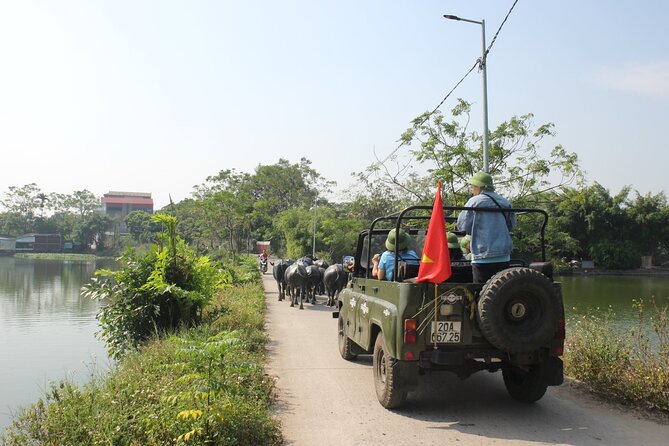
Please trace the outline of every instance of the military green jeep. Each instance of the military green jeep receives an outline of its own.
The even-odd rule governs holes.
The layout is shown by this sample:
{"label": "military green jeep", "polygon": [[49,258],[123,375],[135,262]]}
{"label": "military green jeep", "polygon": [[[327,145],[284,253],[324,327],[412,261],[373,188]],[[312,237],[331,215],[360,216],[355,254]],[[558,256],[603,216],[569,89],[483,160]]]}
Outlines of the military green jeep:
{"label": "military green jeep", "polygon": [[[562,360],[565,332],[564,311],[560,283],[553,281],[552,264],[546,261],[544,233],[548,219],[546,212],[536,209],[513,209],[519,223],[514,231],[537,236],[522,238],[532,246],[522,246],[524,258],[512,259],[510,267],[496,274],[486,284],[473,284],[470,262],[462,259],[452,263],[452,277],[438,285],[416,282],[418,266],[404,263],[395,252],[394,277],[392,281],[381,281],[372,277],[372,256],[385,250],[384,243],[390,229],[403,230],[411,235],[411,247],[420,257],[432,208],[425,206],[412,206],[398,213],[376,219],[369,228],[360,234],[357,245],[354,271],[349,285],[340,292],[333,317],[338,318],[338,343],[341,356],[346,360],[354,360],[359,354],[372,354],[374,383],[379,402],[386,408],[400,407],[418,383],[419,376],[436,371],[449,371],[464,379],[481,370],[493,372],[501,370],[508,393],[518,401],[535,402],[543,396],[548,386],[559,385],[564,381]],[[490,209],[444,206],[444,213],[449,229],[460,211],[500,212],[500,208]]]}

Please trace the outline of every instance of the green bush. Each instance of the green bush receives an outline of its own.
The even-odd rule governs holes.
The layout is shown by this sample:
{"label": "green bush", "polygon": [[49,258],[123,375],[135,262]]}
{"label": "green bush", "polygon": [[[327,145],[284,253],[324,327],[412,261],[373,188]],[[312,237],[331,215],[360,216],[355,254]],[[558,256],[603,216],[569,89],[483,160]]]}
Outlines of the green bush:
{"label": "green bush", "polygon": [[198,322],[203,307],[209,303],[218,289],[229,284],[232,280],[231,274],[206,257],[197,256],[175,233],[176,218],[156,213],[152,218],[164,224],[166,230],[159,235],[160,244],[154,245],[150,251],[139,255],[129,248],[121,257],[122,266],[118,271],[99,270],[89,284],[83,287],[82,295],[105,302],[98,315],[101,327],[101,337],[105,340],[111,357],[118,358],[156,333],[170,332],[181,326],[189,326]]}
{"label": "green bush", "polygon": [[623,337],[613,329],[609,319],[602,320],[591,317],[583,317],[570,327],[565,354],[565,370],[567,374],[588,384],[596,391],[623,402],[669,412],[669,332],[667,328],[667,307],[659,308],[653,302],[653,313],[651,325],[657,338],[652,342],[645,330],[647,313],[641,300],[634,303],[638,314],[638,324],[631,332],[629,336]]}

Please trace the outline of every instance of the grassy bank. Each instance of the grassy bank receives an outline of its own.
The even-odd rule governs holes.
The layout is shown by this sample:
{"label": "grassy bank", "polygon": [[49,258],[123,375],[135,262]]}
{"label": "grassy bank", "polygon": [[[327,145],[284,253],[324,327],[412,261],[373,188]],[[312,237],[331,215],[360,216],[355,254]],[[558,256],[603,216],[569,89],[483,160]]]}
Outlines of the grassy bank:
{"label": "grassy bank", "polygon": [[59,260],[64,260],[87,261],[94,260],[98,257],[94,254],[68,253],[16,253],[13,257],[19,258],[36,259]]}
{"label": "grassy bank", "polygon": [[[565,354],[565,370],[566,374],[583,382],[595,392],[615,401],[669,414],[669,331],[667,325],[667,307],[659,308],[651,303],[650,312],[641,301],[635,303],[639,319],[637,327],[631,329],[629,335],[622,338],[616,333],[608,319],[596,319],[592,317],[584,317],[569,326]],[[654,339],[649,338],[642,329],[647,323],[647,317],[654,330]]]}
{"label": "grassy bank", "polygon": [[138,352],[128,356],[111,372],[95,378],[86,385],[78,387],[66,381],[53,385],[39,401],[14,419],[4,433],[3,444],[7,446],[46,445],[266,445],[282,444],[278,423],[269,415],[273,383],[263,372],[265,336],[263,332],[264,310],[264,294],[259,284],[224,289],[208,308],[202,325],[149,343]]}

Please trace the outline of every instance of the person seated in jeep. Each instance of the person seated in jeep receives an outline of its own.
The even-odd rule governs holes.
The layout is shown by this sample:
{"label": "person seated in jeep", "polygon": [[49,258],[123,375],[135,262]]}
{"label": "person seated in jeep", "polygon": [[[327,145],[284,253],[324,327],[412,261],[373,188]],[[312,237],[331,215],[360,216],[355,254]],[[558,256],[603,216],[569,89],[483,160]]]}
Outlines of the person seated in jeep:
{"label": "person seated in jeep", "polygon": [[389,231],[385,244],[387,250],[382,255],[376,254],[372,260],[373,263],[372,276],[380,280],[393,280],[394,267],[395,261],[395,249],[397,244],[399,260],[411,264],[419,265],[419,258],[413,249],[409,249],[410,237],[408,233],[400,229],[399,236],[395,235],[397,230],[393,229]]}
{"label": "person seated in jeep", "polygon": [[[509,267],[510,256],[512,249],[512,242],[509,231],[515,226],[516,221],[515,212],[480,212],[463,210],[458,216],[457,228],[472,237],[470,242],[472,255],[471,262],[474,283],[484,283],[496,273]],[[469,182],[473,196],[466,202],[465,207],[474,207],[511,209],[512,205],[507,199],[494,192],[494,186],[492,176],[485,172],[478,172],[471,177]]]}
{"label": "person seated in jeep", "polygon": [[460,245],[462,253],[463,258],[466,260],[471,260],[471,249],[470,247],[471,237],[470,235],[466,235],[460,239]]}
{"label": "person seated in jeep", "polygon": [[447,243],[449,251],[449,257],[451,262],[463,260],[463,254],[456,234],[452,232],[447,232]]}

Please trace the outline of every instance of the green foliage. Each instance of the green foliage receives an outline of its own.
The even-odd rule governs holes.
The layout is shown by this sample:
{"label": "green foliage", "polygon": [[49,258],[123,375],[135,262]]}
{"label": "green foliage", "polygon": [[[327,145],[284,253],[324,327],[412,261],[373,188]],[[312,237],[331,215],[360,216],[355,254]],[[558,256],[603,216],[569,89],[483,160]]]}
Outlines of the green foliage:
{"label": "green foliage", "polygon": [[622,336],[614,331],[609,319],[602,320],[594,317],[583,317],[570,327],[569,334],[566,344],[565,369],[567,374],[585,382],[595,390],[618,400],[664,411],[669,411],[669,333],[667,325],[667,307],[659,308],[652,302],[652,326],[656,337],[653,342],[643,328],[648,325],[645,320],[648,316],[643,301],[635,301],[635,307],[639,320],[627,336]]}
{"label": "green foliage", "polygon": [[594,261],[598,265],[613,269],[629,269],[638,268],[641,263],[640,253],[630,240],[603,240],[592,244],[589,251],[590,256]]}
{"label": "green foliage", "polygon": [[155,221],[152,221],[152,216],[144,211],[136,210],[129,213],[125,218],[125,223],[129,233],[134,241],[137,243],[151,243],[156,241],[157,235],[160,231],[161,227],[159,223]]}
{"label": "green foliage", "polygon": [[[437,181],[441,181],[447,202],[455,204],[464,202],[468,196],[467,180],[476,172],[483,169],[483,154],[482,135],[469,131],[471,105],[460,98],[451,111],[452,119],[448,120],[440,111],[433,114],[426,113],[414,119],[412,127],[402,134],[401,140],[410,150],[396,153],[389,160],[370,166],[365,174],[359,174],[359,178],[369,181],[369,176],[374,176],[376,189],[380,187],[385,191],[400,191],[402,195],[411,197],[412,204],[419,202],[431,203],[433,191]],[[496,190],[515,201],[550,190],[558,189],[573,182],[579,182],[582,178],[577,155],[566,151],[562,146],[556,145],[548,152],[542,151],[540,145],[544,139],[554,136],[553,124],[549,123],[534,127],[532,114],[525,114],[501,123],[489,135],[489,173],[495,177]]]}
{"label": "green foliage", "polygon": [[15,418],[5,431],[2,438],[6,446],[86,445],[137,445],[156,446],[169,445],[280,445],[282,441],[278,423],[271,418],[270,407],[274,382],[263,373],[263,346],[266,340],[262,332],[264,315],[264,293],[259,285],[238,288],[226,288],[216,298],[201,326],[182,331],[177,335],[149,343],[141,351],[129,354],[108,376],[98,376],[81,388],[67,382],[52,385],[41,400]]}
{"label": "green foliage", "polygon": [[313,237],[313,213],[306,209],[295,208],[287,210],[281,213],[275,223],[277,228],[282,232],[285,238],[286,256],[293,258],[298,258],[312,251]]}
{"label": "green foliage", "polygon": [[173,330],[182,325],[188,326],[198,322],[203,307],[208,304],[217,290],[231,282],[231,276],[223,271],[207,257],[197,256],[176,234],[176,218],[156,213],[152,219],[165,225],[165,230],[159,237],[160,245],[156,245],[147,253],[139,255],[129,248],[121,257],[122,267],[117,271],[99,270],[89,284],[82,288],[83,296],[106,301],[98,315],[101,327],[101,337],[105,340],[111,356],[118,358],[154,334]]}

